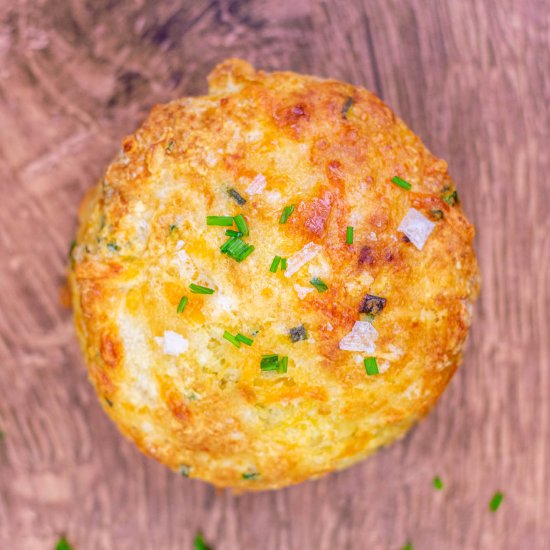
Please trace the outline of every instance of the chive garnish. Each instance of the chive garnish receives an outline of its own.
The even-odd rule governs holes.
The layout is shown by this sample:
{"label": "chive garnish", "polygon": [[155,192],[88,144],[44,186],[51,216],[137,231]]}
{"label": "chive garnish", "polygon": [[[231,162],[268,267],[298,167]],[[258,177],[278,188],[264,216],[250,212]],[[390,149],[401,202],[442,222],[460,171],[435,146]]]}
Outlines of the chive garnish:
{"label": "chive garnish", "polygon": [[354,236],[354,229],[352,226],[348,226],[346,230],[346,244],[353,244]]}
{"label": "chive garnish", "polygon": [[317,277],[313,277],[315,278],[311,279],[310,284],[314,286],[320,294],[328,290],[328,286],[321,279]]}
{"label": "chive garnish", "polygon": [[282,257],[279,256],[275,256],[273,259],[273,260],[270,267],[270,272],[275,273],[277,270]]}
{"label": "chive garnish", "polygon": [[304,325],[302,323],[301,325],[289,329],[289,333],[291,341],[294,343],[302,340],[306,340],[307,338],[307,332]]}
{"label": "chive garnish", "polygon": [[391,180],[393,183],[406,190],[410,190],[412,186],[410,183],[397,176],[394,176]]}
{"label": "chive garnish", "polygon": [[444,485],[440,477],[439,476],[435,476],[433,479],[433,483],[434,487],[438,490],[442,490],[444,486]]}
{"label": "chive garnish", "polygon": [[379,371],[376,358],[374,357],[369,357],[364,359],[364,363],[366,371],[366,372],[369,376],[379,374]]}
{"label": "chive garnish", "polygon": [[266,355],[262,355],[260,365],[261,371],[273,371],[279,373],[286,373],[288,368],[288,357],[286,356],[280,357],[276,354],[270,354]]}
{"label": "chive garnish", "polygon": [[116,243],[112,242],[111,242],[107,244],[107,248],[111,251],[114,252],[120,250],[120,248]]}
{"label": "chive garnish", "polygon": [[225,226],[229,227],[233,225],[233,217],[229,216],[207,216],[207,225],[210,226]]}
{"label": "chive garnish", "polygon": [[344,103],[341,112],[343,118],[347,120],[347,115],[349,111],[353,104],[353,99],[352,97],[348,97]]}
{"label": "chive garnish", "polygon": [[194,539],[194,550],[212,550],[210,546],[207,545],[201,533],[197,533]]}
{"label": "chive garnish", "polygon": [[223,338],[227,340],[235,346],[235,347],[240,348],[240,343],[238,339],[227,331],[224,331]]}
{"label": "chive garnish", "polygon": [[249,245],[245,252],[243,252],[239,258],[236,260],[239,262],[241,262],[245,259],[253,252],[255,248],[253,245]]}
{"label": "chive garnish", "polygon": [[248,236],[249,234],[249,230],[245,219],[243,215],[242,214],[238,214],[238,215],[234,217],[234,221],[240,233],[241,232],[243,236]]}
{"label": "chive garnish", "polygon": [[231,188],[229,189],[228,190],[228,195],[235,200],[235,201],[238,205],[243,206],[246,202],[246,201],[235,189]]}
{"label": "chive garnish", "polygon": [[177,308],[177,313],[180,314],[183,312],[186,306],[188,301],[188,297],[184,296],[180,299],[180,301]]}
{"label": "chive garnish", "polygon": [[240,342],[241,342],[249,346],[252,346],[254,340],[240,333],[238,333],[235,338]]}
{"label": "chive garnish", "polygon": [[179,474],[183,476],[184,477],[189,477],[190,473],[190,466],[183,464],[179,466]]}
{"label": "chive garnish", "polygon": [[169,232],[172,233],[177,227],[178,226],[174,224],[170,224],[169,228]]}
{"label": "chive garnish", "polygon": [[502,492],[496,492],[492,498],[489,504],[489,507],[492,512],[496,512],[500,506],[504,496]]}
{"label": "chive garnish", "polygon": [[278,372],[281,373],[287,373],[288,367],[288,357],[284,356],[279,359],[278,364]]}
{"label": "chive garnish", "polygon": [[285,224],[289,218],[292,214],[295,208],[294,204],[287,206],[284,207],[279,222],[279,224]]}
{"label": "chive garnish", "polygon": [[237,237],[242,237],[243,235],[242,233],[237,231],[231,230],[226,230],[225,233],[226,236]]}
{"label": "chive garnish", "polygon": [[258,472],[246,472],[242,474],[242,478],[246,480],[249,480],[258,479],[260,475]]}
{"label": "chive garnish", "polygon": [[225,254],[229,256],[239,262],[243,261],[246,258],[253,252],[254,246],[246,244],[241,238],[237,237],[231,237],[220,247],[220,251]]}
{"label": "chive garnish", "polygon": [[69,543],[65,536],[62,536],[57,542],[55,548],[55,550],[74,550],[73,546]]}
{"label": "chive garnish", "polygon": [[443,193],[442,198],[445,202],[451,206],[452,206],[456,205],[459,201],[458,195],[456,190],[453,191],[447,190]]}
{"label": "chive garnish", "polygon": [[199,285],[194,284],[190,284],[189,287],[192,293],[199,294],[206,294],[210,295],[214,293],[214,289],[210,289],[210,288]]}
{"label": "chive garnish", "polygon": [[287,259],[285,258],[281,258],[281,271],[285,271],[287,267]]}
{"label": "chive garnish", "polygon": [[170,140],[167,145],[165,149],[165,151],[169,153],[173,151],[175,147],[175,142],[174,140]]}

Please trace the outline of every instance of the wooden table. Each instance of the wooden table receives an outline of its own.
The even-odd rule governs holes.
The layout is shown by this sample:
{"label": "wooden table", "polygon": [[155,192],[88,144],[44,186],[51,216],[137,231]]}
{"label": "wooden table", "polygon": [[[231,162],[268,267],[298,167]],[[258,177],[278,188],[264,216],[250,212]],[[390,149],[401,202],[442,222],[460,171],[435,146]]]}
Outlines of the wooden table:
{"label": "wooden table", "polygon": [[[550,321],[549,4],[543,0],[424,0],[320,1],[290,0],[149,2],[4,0],[0,6],[0,391],[0,428],[6,433],[0,446],[0,549],[52,549],[59,534],[65,532],[77,550],[190,549],[197,529],[219,550],[397,550],[410,540],[416,550],[550,549]],[[74,338],[70,313],[59,305],[59,295],[79,200],[117,150],[122,137],[137,126],[153,103],[206,91],[205,77],[216,62],[228,56],[240,56],[265,69],[288,69],[338,78],[369,87],[391,105],[437,154],[448,160],[466,209],[478,228],[477,247],[484,283],[464,364],[434,412],[404,440],[350,470],[277,492],[239,496],[179,477],[142,455],[119,435],[96,403]],[[506,494],[498,513],[489,513],[488,502],[497,489]],[[436,492],[431,478],[440,474],[446,487]]]}

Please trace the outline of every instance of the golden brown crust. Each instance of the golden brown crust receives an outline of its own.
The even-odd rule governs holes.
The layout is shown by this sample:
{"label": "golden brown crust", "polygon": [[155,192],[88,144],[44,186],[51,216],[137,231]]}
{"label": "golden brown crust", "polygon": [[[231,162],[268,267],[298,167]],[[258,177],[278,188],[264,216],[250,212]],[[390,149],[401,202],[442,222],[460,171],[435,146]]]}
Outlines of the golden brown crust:
{"label": "golden brown crust", "polygon": [[[81,222],[69,277],[77,329],[92,381],[109,416],[143,451],[171,467],[218,485],[250,490],[281,487],[348,466],[401,435],[430,410],[457,368],[470,322],[470,308],[478,290],[478,271],[472,244],[474,231],[459,207],[443,200],[454,188],[445,163],[435,158],[385,104],[368,91],[347,84],[289,73],[264,74],[241,60],[226,60],[209,75],[209,96],[182,99],[155,107],[141,128],[123,140],[122,151],[80,207]],[[373,322],[378,334],[375,354],[385,373],[367,377],[362,359],[371,354],[340,350],[339,342],[364,315],[358,311],[366,293],[387,298],[386,305]],[[220,253],[225,228],[205,226],[206,215],[232,215],[243,213],[252,231],[247,239],[256,249],[242,264]],[[397,228],[411,206],[436,223],[422,250],[418,250]],[[321,246],[320,253],[290,277],[268,271],[273,256],[290,257],[310,242]],[[268,352],[290,357],[287,374],[261,373],[260,356]],[[161,340],[166,330],[176,332],[188,342],[188,349],[177,356],[164,354]],[[238,349],[222,338],[223,332],[255,334],[253,346]],[[300,296],[295,284],[310,290],[313,275],[324,279],[329,290]],[[309,340],[292,343],[287,330],[304,323]],[[190,282],[215,288],[215,295],[190,294]],[[284,205],[297,205],[286,225],[277,223]],[[395,174],[413,184],[409,193],[390,182]],[[226,192],[231,186],[248,201],[240,207]],[[354,244],[345,244],[347,225],[355,226]],[[248,187],[263,180],[266,189],[251,195]],[[183,315],[176,312],[183,295],[190,297]]]}

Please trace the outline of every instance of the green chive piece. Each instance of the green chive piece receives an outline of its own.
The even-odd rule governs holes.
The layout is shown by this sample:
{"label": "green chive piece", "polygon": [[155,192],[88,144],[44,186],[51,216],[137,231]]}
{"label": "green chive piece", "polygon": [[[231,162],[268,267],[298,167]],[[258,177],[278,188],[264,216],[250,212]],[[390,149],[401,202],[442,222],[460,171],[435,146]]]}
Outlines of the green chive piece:
{"label": "green chive piece", "polygon": [[286,356],[279,358],[277,372],[282,373],[287,373],[288,367],[288,358],[289,357]]}
{"label": "green chive piece", "polygon": [[226,331],[224,331],[223,338],[224,338],[234,345],[235,347],[240,348],[240,341],[234,336],[228,332]]}
{"label": "green chive piece", "polygon": [[252,346],[254,340],[240,333],[238,333],[235,338],[240,342],[241,342],[249,346]]}
{"label": "green chive piece", "polygon": [[201,533],[197,533],[194,539],[194,550],[212,550],[212,548],[206,544],[206,543]]}
{"label": "green chive piece", "polygon": [[249,245],[247,249],[243,252],[237,260],[239,262],[241,262],[249,256],[255,249],[256,248],[252,245]]}
{"label": "green chive piece", "polygon": [[244,235],[240,232],[232,230],[226,230],[225,233],[225,235],[238,238],[243,236]]}
{"label": "green chive piece", "polygon": [[313,277],[315,278],[311,279],[310,284],[314,286],[320,294],[321,293],[325,292],[328,290],[328,286],[321,279],[317,277]]}
{"label": "green chive piece", "polygon": [[210,226],[225,226],[229,227],[233,225],[233,218],[230,216],[207,216],[207,225]]}
{"label": "green chive piece", "polygon": [[175,147],[175,142],[174,140],[170,140],[167,145],[165,149],[165,151],[169,153],[173,151]]}
{"label": "green chive piece", "polygon": [[492,498],[489,504],[489,507],[492,512],[496,512],[500,506],[504,497],[504,496],[502,492],[496,492]]}
{"label": "green chive piece", "polygon": [[273,260],[270,267],[270,272],[275,273],[277,270],[282,257],[279,256],[275,256],[273,259]]}
{"label": "green chive piece", "polygon": [[459,201],[458,195],[456,190],[452,191],[445,191],[442,196],[442,198],[445,202],[451,206],[452,206],[456,205]]}
{"label": "green chive piece", "polygon": [[412,186],[410,183],[397,176],[394,176],[391,180],[393,183],[406,190],[410,190]]}
{"label": "green chive piece", "polygon": [[111,251],[114,252],[120,250],[120,248],[116,243],[112,242],[111,242],[107,244],[107,248]]}
{"label": "green chive piece", "polygon": [[214,289],[212,289],[199,285],[194,284],[190,284],[189,287],[192,293],[199,294],[206,294],[210,295],[214,293]]}
{"label": "green chive piece", "polygon": [[414,550],[413,547],[412,543],[408,542],[406,545],[401,548],[401,550]]}
{"label": "green chive piece", "polygon": [[105,401],[109,407],[113,407],[113,403],[109,398],[105,397]]}
{"label": "green chive piece", "polygon": [[184,477],[189,477],[190,473],[190,466],[183,464],[179,466],[179,474]]}
{"label": "green chive piece", "polygon": [[379,374],[379,371],[376,358],[374,357],[369,357],[364,359],[364,363],[366,371],[366,373],[370,376]]}
{"label": "green chive piece", "polygon": [[433,479],[433,483],[434,487],[438,490],[442,490],[444,487],[444,485],[440,477],[439,476],[435,476]]}
{"label": "green chive piece", "polygon": [[262,371],[278,371],[278,363],[279,359],[277,354],[269,354],[267,355],[262,355],[261,361],[260,363],[260,367]]}
{"label": "green chive piece", "polygon": [[285,224],[294,211],[295,207],[294,203],[293,205],[285,206],[284,208],[281,215],[279,222],[279,224]]}
{"label": "green chive piece", "polygon": [[169,232],[172,233],[176,228],[177,230],[177,225],[173,224],[170,224],[169,228]]}
{"label": "green chive piece", "polygon": [[249,229],[245,219],[243,215],[239,214],[233,218],[238,229],[242,234],[244,236],[248,236],[249,234]]}
{"label": "green chive piece", "polygon": [[177,313],[180,314],[183,312],[188,302],[188,297],[184,296],[183,296],[180,301],[177,308]]}
{"label": "green chive piece", "polygon": [[62,536],[57,542],[55,548],[55,550],[74,550],[73,546],[69,543],[65,536]]}
{"label": "green chive piece", "polygon": [[285,258],[281,258],[281,271],[285,271],[287,268],[287,259]]}
{"label": "green chive piece", "polygon": [[261,476],[260,475],[258,472],[246,472],[242,474],[242,478],[246,480],[250,480],[257,479]]}
{"label": "green chive piece", "polygon": [[346,244],[353,244],[354,238],[354,229],[352,226],[348,226],[346,230]]}

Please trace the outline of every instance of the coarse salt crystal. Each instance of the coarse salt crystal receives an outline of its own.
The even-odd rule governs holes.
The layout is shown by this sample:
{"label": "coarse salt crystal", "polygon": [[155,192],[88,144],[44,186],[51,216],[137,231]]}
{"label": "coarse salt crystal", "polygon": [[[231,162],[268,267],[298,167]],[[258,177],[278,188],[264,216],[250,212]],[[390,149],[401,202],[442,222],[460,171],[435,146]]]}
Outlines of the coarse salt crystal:
{"label": "coarse salt crystal", "polygon": [[435,224],[429,220],[414,208],[410,208],[398,227],[398,231],[403,232],[418,250],[422,250],[426,241],[432,232],[435,226]]}
{"label": "coarse salt crystal", "polygon": [[249,195],[253,195],[262,193],[266,186],[266,179],[264,175],[260,173],[255,176],[255,177],[245,190]]}
{"label": "coarse salt crystal", "polygon": [[304,246],[301,250],[288,258],[287,263],[287,268],[283,274],[288,278],[298,271],[301,267],[311,260],[321,251],[322,247],[312,242],[310,242]]}
{"label": "coarse salt crystal", "polygon": [[163,348],[163,352],[168,355],[177,356],[187,351],[189,346],[188,341],[179,334],[175,332],[167,330],[164,333],[163,337],[156,337],[155,339],[159,344],[162,343]]}
{"label": "coarse salt crystal", "polygon": [[314,289],[312,288],[304,287],[300,285],[296,284],[295,283],[294,287],[299,297],[299,298],[303,300],[306,296],[307,294],[312,293]]}
{"label": "coarse salt crystal", "polygon": [[341,350],[374,353],[375,349],[375,342],[379,334],[370,322],[360,321],[356,321],[351,332],[346,335],[340,342],[339,347]]}

